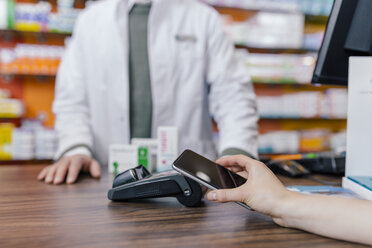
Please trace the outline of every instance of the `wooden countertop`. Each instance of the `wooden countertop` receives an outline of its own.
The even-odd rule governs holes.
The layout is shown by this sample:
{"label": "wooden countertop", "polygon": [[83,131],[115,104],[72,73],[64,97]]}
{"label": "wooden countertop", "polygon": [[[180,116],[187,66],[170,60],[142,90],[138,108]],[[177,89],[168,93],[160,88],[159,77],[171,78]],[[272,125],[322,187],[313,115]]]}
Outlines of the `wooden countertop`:
{"label": "wooden countertop", "polygon": [[[155,200],[146,200],[135,203],[112,203],[107,198],[107,192],[112,182],[112,176],[104,174],[100,180],[95,180],[83,175],[78,184],[55,186],[36,181],[37,174],[43,166],[35,165],[22,165],[0,166],[0,247],[225,247],[309,247],[357,247],[359,245],[325,238],[298,230],[279,227],[267,216],[248,210],[234,203],[218,204],[205,201],[202,207],[196,208],[187,208],[181,205],[173,198],[167,198]],[[306,180],[282,179],[287,185],[300,184],[315,185],[313,181]]]}

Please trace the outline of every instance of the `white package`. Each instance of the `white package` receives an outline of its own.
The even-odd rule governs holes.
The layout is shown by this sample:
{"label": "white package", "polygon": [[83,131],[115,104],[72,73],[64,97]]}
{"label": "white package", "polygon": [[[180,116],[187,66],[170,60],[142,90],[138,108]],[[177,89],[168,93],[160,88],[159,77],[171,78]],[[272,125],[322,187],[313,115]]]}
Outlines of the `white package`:
{"label": "white package", "polygon": [[6,29],[7,27],[7,0],[0,0],[0,29]]}
{"label": "white package", "polygon": [[163,171],[170,170],[173,162],[177,158],[178,154],[178,128],[176,127],[159,127],[158,130],[158,147],[157,168],[157,172],[161,172]]}
{"label": "white package", "polygon": [[136,167],[138,163],[138,146],[134,145],[122,144],[112,144],[109,148],[109,158],[108,169],[109,173],[120,173],[125,171],[126,170]]}
{"label": "white package", "polygon": [[365,176],[372,177],[372,169],[370,156],[372,149],[372,132],[370,131],[372,126],[372,100],[372,57],[349,57],[349,64],[348,107],[347,130],[347,144],[346,169],[345,173],[346,177],[355,176]]}

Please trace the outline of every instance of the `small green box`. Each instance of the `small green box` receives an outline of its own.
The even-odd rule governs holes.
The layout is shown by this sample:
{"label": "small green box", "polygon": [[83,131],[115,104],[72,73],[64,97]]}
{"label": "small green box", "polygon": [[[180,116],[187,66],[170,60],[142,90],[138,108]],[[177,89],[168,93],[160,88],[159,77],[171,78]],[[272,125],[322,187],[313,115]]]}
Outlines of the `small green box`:
{"label": "small green box", "polygon": [[139,147],[138,150],[138,164],[141,165],[145,166],[148,170],[149,168],[149,151],[148,147]]}
{"label": "small green box", "polygon": [[7,0],[7,23],[8,29],[12,29],[14,28],[15,14],[15,0]]}

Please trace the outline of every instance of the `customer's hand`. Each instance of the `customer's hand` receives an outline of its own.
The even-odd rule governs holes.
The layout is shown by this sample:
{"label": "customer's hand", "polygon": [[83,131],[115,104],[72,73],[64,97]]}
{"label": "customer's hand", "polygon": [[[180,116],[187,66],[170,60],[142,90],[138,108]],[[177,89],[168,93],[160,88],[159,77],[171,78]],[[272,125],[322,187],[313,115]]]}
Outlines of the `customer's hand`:
{"label": "customer's hand", "polygon": [[231,202],[229,201],[243,202],[255,210],[275,217],[278,204],[291,195],[291,192],[287,190],[279,180],[263,163],[242,155],[236,155],[222,158],[216,161],[217,163],[233,171],[246,178],[247,178],[247,182],[243,185],[237,188],[232,189],[216,190],[209,192],[207,196],[208,200],[220,202]]}
{"label": "customer's hand", "polygon": [[84,155],[73,155],[71,156],[67,156],[62,158],[55,163],[46,167],[40,172],[38,176],[38,180],[43,180],[47,183],[60,184],[64,182],[66,177],[66,183],[70,184],[74,183],[77,179],[80,172],[81,171],[85,172],[89,172],[93,178],[100,178],[100,166],[98,162],[92,158],[88,156]]}
{"label": "customer's hand", "polygon": [[372,224],[372,202],[364,200],[333,196],[303,194],[287,190],[273,173],[262,163],[241,155],[219,159],[217,163],[247,178],[247,182],[243,185],[237,188],[232,189],[216,190],[209,192],[207,196],[209,200],[221,202],[237,201],[245,203],[253,209],[257,211],[271,216],[276,223],[282,226],[300,229],[328,237],[355,242],[372,245],[372,238],[371,234]]}

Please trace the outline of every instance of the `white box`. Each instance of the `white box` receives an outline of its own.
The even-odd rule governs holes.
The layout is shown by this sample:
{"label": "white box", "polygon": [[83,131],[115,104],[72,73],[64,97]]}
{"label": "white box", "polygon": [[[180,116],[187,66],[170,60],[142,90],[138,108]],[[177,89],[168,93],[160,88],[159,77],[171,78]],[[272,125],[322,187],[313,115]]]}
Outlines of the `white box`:
{"label": "white box", "polygon": [[7,27],[7,0],[0,0],[0,29],[6,29]]}
{"label": "white box", "polygon": [[345,173],[347,177],[352,176],[372,176],[372,163],[371,159],[372,143],[372,69],[372,57],[350,57],[349,62],[348,106],[347,133],[347,144],[346,165],[346,169]]}
{"label": "white box", "polygon": [[133,145],[137,145],[139,147],[147,147],[150,155],[149,168],[148,168],[150,172],[154,172],[156,171],[157,157],[158,141],[157,139],[141,138],[134,138],[131,140],[131,144]]}
{"label": "white box", "polygon": [[342,186],[343,188],[348,189],[352,191],[361,197],[367,200],[372,201],[372,193],[370,190],[355,182],[346,177],[343,177],[342,180]]}
{"label": "white box", "polygon": [[348,100],[347,138],[346,168],[345,173],[345,177],[342,182],[342,186],[352,190],[356,193],[367,199],[372,200],[372,191],[365,188],[355,182],[351,181],[348,177],[356,177],[360,176],[367,177],[372,177],[372,163],[370,157],[372,149],[372,133],[371,129],[372,125],[372,98],[372,57],[349,57]]}
{"label": "white box", "polygon": [[158,145],[157,168],[157,172],[161,172],[163,171],[170,170],[173,162],[177,158],[178,154],[178,128],[176,127],[159,127],[158,130]]}
{"label": "white box", "polygon": [[113,173],[115,172],[115,168],[114,163],[118,163],[117,173],[120,173],[125,171],[126,170],[136,167],[138,164],[138,146],[134,145],[122,144],[112,144],[109,148],[109,158],[108,169],[109,173]]}

